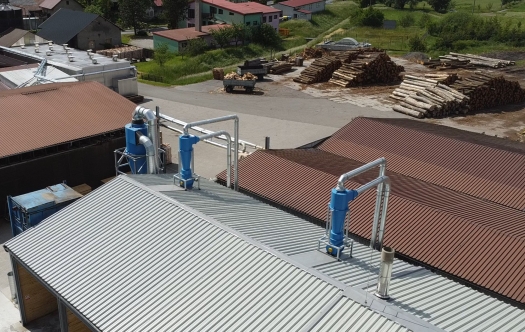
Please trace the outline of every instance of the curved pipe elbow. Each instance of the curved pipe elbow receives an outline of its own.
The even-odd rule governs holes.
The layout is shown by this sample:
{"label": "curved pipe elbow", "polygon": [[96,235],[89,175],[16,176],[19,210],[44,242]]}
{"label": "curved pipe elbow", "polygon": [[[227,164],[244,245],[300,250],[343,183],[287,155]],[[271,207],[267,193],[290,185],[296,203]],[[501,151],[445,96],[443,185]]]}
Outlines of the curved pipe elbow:
{"label": "curved pipe elbow", "polygon": [[345,189],[344,182],[349,179],[377,166],[380,166],[380,177],[385,176],[386,166],[386,162],[387,164],[386,158],[382,157],[375,160],[358,168],[344,174],[339,177],[338,183],[336,189],[338,191],[344,191]]}
{"label": "curved pipe elbow", "polygon": [[152,110],[148,109],[145,108],[141,106],[137,106],[134,111],[133,114],[133,119],[136,120],[145,119],[149,122],[155,120],[156,122],[156,116]]}

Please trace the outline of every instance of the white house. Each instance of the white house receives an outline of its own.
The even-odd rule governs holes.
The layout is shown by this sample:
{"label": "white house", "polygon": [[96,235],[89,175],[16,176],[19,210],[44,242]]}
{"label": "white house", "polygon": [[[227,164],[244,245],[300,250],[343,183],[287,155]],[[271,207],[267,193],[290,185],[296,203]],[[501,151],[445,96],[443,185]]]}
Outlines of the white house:
{"label": "white house", "polygon": [[320,12],[325,10],[325,0],[287,0],[289,1],[280,2],[273,5],[273,7],[281,10],[284,16],[288,16],[293,18],[306,19],[311,19],[312,13]]}

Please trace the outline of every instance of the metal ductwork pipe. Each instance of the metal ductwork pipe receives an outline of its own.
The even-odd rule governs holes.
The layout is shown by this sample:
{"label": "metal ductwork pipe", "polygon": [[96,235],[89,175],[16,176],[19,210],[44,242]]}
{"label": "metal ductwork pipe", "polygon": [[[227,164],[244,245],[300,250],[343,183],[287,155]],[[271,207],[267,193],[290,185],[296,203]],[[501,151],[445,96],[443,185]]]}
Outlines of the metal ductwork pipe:
{"label": "metal ductwork pipe", "polygon": [[383,247],[381,254],[381,262],[379,275],[377,287],[376,296],[382,299],[390,299],[389,292],[389,288],[391,279],[392,271],[394,260],[395,250],[389,247]]}
{"label": "metal ductwork pipe", "polygon": [[[152,168],[153,168],[153,173],[147,172],[151,174],[155,174],[159,172],[160,166],[160,155],[159,157],[160,142],[157,123],[157,118],[154,112],[141,106],[137,106],[133,113],[133,120],[147,120],[148,137],[152,144],[154,148],[154,157],[152,161],[154,161]],[[150,168],[149,161],[148,163],[148,171]]]}
{"label": "metal ductwork pipe", "polygon": [[199,135],[199,140],[202,141],[213,137],[217,137],[223,135],[227,137],[227,167],[226,171],[227,177],[227,187],[230,188],[231,186],[231,162],[232,146],[232,142],[231,135],[227,132],[223,130],[216,132],[212,133],[200,136]]}
{"label": "metal ductwork pipe", "polygon": [[14,274],[11,270],[10,272],[7,273],[10,290],[11,296],[11,300],[15,302],[16,303],[18,303],[17,295],[17,291],[16,286]]}
{"label": "metal ductwork pipe", "polygon": [[140,132],[137,132],[138,142],[144,146],[146,150],[147,162],[147,173],[150,174],[157,174],[156,161],[155,147],[152,142],[148,137],[144,135]]}

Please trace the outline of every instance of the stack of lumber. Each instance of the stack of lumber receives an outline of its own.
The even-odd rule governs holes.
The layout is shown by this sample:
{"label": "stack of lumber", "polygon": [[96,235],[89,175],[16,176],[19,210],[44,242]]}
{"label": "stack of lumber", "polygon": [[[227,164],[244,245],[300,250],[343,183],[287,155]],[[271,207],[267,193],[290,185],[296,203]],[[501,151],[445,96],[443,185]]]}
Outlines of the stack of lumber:
{"label": "stack of lumber", "polygon": [[460,81],[457,81],[450,87],[470,97],[470,110],[475,111],[501,105],[520,103],[525,102],[525,90],[523,90],[518,82],[506,80],[504,76],[479,72],[473,75]]}
{"label": "stack of lumber", "polygon": [[270,73],[273,74],[281,74],[290,71],[292,68],[292,64],[287,62],[283,62],[285,61],[281,62],[278,62],[272,65],[272,66],[270,69]]}
{"label": "stack of lumber", "polygon": [[388,83],[398,81],[400,73],[404,71],[404,67],[395,64],[385,52],[373,52],[371,53],[359,54],[356,59],[349,63],[343,64],[341,68],[334,72],[329,82],[344,87],[349,87],[363,84],[382,83]]}
{"label": "stack of lumber", "polygon": [[470,98],[454,89],[438,82],[435,80],[409,75],[405,75],[400,87],[393,91],[390,97],[397,100],[398,104],[393,107],[395,111],[419,118],[428,117],[440,117],[452,114],[466,114],[469,110],[468,105]]}
{"label": "stack of lumber", "polygon": [[340,60],[335,57],[324,57],[315,60],[311,65],[302,71],[300,76],[293,79],[296,83],[310,84],[320,82],[327,82],[335,71],[340,68],[342,64]]}
{"label": "stack of lumber", "polygon": [[321,48],[315,48],[307,47],[309,48],[305,48],[302,55],[303,59],[321,58],[328,55],[328,52],[325,50]]}
{"label": "stack of lumber", "polygon": [[256,80],[257,78],[256,76],[250,73],[249,72],[241,76],[242,75],[238,75],[236,72],[232,72],[227,74],[224,76],[224,79],[229,80]]}
{"label": "stack of lumber", "polygon": [[440,83],[444,84],[448,86],[452,84],[457,80],[460,79],[460,78],[457,73],[428,73],[430,74],[425,74],[424,77],[430,79],[435,80],[439,83]]}
{"label": "stack of lumber", "polygon": [[212,70],[213,78],[216,80],[223,80],[224,78],[224,72],[223,68],[213,68]]}
{"label": "stack of lumber", "polygon": [[124,46],[126,47],[121,47],[117,48],[102,50],[96,52],[96,53],[104,56],[111,57],[115,55],[120,59],[140,59],[144,58],[143,49],[138,47],[132,46]]}
{"label": "stack of lumber", "polygon": [[86,184],[80,184],[82,185],[78,185],[73,187],[70,187],[77,192],[83,195],[85,195],[91,192],[92,190],[91,186],[90,186]]}
{"label": "stack of lumber", "polygon": [[515,61],[509,61],[486,57],[469,54],[463,54],[450,52],[449,55],[441,56],[440,55],[440,59],[450,60],[457,61],[467,61],[471,64],[477,66],[483,67],[500,68],[506,67],[511,65],[515,65]]}
{"label": "stack of lumber", "polygon": [[331,55],[332,55],[339,59],[343,63],[350,63],[358,58],[358,56],[364,53],[363,50],[351,50],[353,51],[336,52],[332,52]]}

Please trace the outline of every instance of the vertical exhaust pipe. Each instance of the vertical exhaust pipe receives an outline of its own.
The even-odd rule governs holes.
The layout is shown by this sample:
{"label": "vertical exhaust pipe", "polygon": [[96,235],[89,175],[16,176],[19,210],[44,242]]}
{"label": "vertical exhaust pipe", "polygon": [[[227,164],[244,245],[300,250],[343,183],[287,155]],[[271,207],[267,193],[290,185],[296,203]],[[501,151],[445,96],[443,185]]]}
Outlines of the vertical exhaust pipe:
{"label": "vertical exhaust pipe", "polygon": [[381,254],[381,262],[377,288],[375,295],[382,299],[390,299],[389,293],[389,289],[394,259],[395,250],[389,247],[383,247]]}

